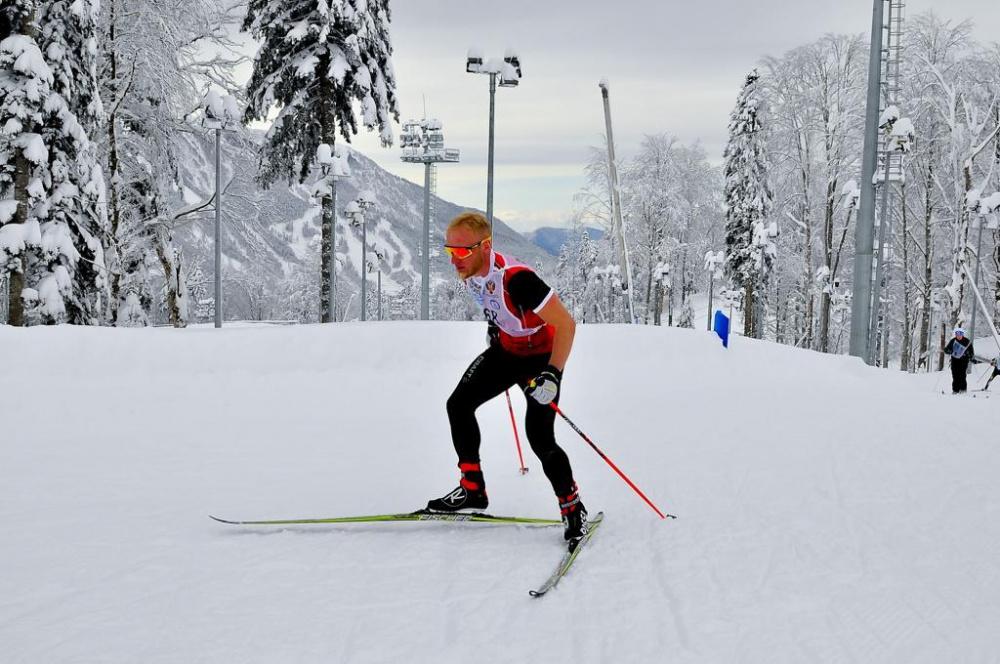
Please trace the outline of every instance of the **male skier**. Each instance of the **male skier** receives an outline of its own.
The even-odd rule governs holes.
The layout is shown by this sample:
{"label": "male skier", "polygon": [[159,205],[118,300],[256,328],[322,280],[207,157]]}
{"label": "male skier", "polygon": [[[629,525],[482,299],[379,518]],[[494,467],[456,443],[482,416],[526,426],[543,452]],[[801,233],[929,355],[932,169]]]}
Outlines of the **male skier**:
{"label": "male skier", "polygon": [[479,453],[481,438],[475,412],[478,407],[517,383],[528,397],[525,421],[526,436],[556,494],[564,526],[564,536],[567,541],[577,540],[587,533],[587,513],[579,495],[567,454],[556,444],[554,432],[555,411],[549,404],[558,402],[563,371],[573,343],[575,322],[554,291],[529,267],[515,262],[493,250],[490,225],[485,216],[477,212],[464,212],[453,219],[447,228],[445,249],[458,275],[481,308],[488,323],[489,345],[468,367],[447,402],[447,411],[461,475],[459,486],[441,498],[428,501],[427,510],[449,512],[486,509],[488,501]]}

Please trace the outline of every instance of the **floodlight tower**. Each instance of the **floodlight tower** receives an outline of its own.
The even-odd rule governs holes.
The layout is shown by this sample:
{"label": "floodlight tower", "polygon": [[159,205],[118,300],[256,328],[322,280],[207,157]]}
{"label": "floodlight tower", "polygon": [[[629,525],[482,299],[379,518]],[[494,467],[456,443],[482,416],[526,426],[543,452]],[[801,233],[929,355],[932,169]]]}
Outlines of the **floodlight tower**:
{"label": "floodlight tower", "polygon": [[404,123],[401,138],[401,143],[403,148],[402,161],[412,163],[423,163],[425,167],[424,190],[424,212],[422,238],[421,293],[420,320],[429,320],[429,266],[430,244],[430,203],[432,170],[437,163],[458,163],[460,156],[459,149],[445,149],[441,122],[435,119],[425,119],[420,121],[412,120]]}
{"label": "floodlight tower", "polygon": [[892,151],[885,148],[889,145],[888,137],[879,137],[880,116],[890,107],[899,89],[899,69],[904,0],[873,0],[864,146],[862,163],[861,194],[855,233],[855,251],[850,340],[850,354],[859,357],[868,364],[873,363],[872,327],[874,235],[876,186],[879,181],[879,155],[886,174],[882,177],[884,197],[888,193],[889,182],[903,172],[901,167],[894,168]]}
{"label": "floodlight tower", "polygon": [[493,203],[495,116],[495,95],[498,76],[500,87],[516,87],[519,83],[522,73],[519,57],[514,49],[507,48],[503,59],[494,58],[484,61],[481,50],[477,48],[469,48],[467,55],[466,72],[471,73],[490,75],[490,100],[488,156],[487,205],[486,215],[492,230],[493,220]]}

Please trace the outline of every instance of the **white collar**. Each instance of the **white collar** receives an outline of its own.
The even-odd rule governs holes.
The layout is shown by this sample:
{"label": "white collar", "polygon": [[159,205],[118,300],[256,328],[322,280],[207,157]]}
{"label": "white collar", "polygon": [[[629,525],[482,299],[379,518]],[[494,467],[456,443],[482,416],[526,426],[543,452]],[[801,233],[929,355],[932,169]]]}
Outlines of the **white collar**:
{"label": "white collar", "polygon": [[491,249],[489,264],[489,269],[485,276],[474,275],[469,277],[466,281],[481,288],[485,285],[485,282],[489,280],[497,271],[495,250]]}

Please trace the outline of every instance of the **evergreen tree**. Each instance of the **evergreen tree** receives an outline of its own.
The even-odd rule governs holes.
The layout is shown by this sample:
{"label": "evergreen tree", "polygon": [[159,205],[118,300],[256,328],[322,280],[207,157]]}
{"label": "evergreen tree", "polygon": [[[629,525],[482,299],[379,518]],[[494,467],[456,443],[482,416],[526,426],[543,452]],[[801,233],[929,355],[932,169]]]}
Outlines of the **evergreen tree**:
{"label": "evergreen tree", "polygon": [[97,50],[95,31],[98,18],[97,0],[51,0],[42,4],[39,19],[40,45],[54,74],[52,89],[62,98],[51,101],[52,115],[42,135],[49,150],[49,168],[52,179],[48,218],[42,225],[43,257],[47,274],[45,279],[58,279],[62,270],[67,272],[72,286],[65,291],[65,317],[67,322],[79,324],[98,324],[101,320],[107,285],[101,238],[106,231],[105,183],[96,148],[91,139],[98,129],[103,113],[98,87],[96,68]]}
{"label": "evergreen tree", "polygon": [[764,245],[761,230],[771,208],[772,196],[768,183],[768,167],[765,132],[761,119],[764,104],[758,88],[759,73],[755,69],[748,75],[735,107],[730,116],[729,139],[724,155],[726,222],[726,272],[733,284],[743,291],[744,335],[760,338],[763,334],[763,301],[768,272],[775,255]]}
{"label": "evergreen tree", "polygon": [[[347,142],[359,129],[352,103],[359,102],[365,128],[379,131],[383,145],[392,145],[391,120],[398,119],[388,26],[390,18],[388,0],[251,0],[243,28],[262,41],[248,87],[249,102],[243,121],[266,120],[275,105],[280,107],[262,147],[259,180],[265,187],[284,177],[304,182],[314,167],[320,145],[334,146],[337,131]],[[322,321],[329,322],[330,278],[333,257],[334,191],[322,198],[321,282],[320,305]]]}
{"label": "evergreen tree", "polygon": [[9,298],[8,323],[22,327],[26,322],[26,305],[29,309],[38,303],[38,291],[29,284],[43,240],[39,220],[46,212],[49,154],[42,135],[44,125],[49,114],[46,105],[52,96],[53,75],[37,43],[37,2],[30,0],[8,0],[0,9],[0,269],[8,276]]}

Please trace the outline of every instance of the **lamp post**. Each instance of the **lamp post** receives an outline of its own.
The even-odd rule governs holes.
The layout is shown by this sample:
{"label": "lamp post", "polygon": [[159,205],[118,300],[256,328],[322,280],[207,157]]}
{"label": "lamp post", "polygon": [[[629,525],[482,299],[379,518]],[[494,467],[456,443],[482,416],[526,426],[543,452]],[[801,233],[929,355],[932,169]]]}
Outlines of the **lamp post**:
{"label": "lamp post", "polygon": [[454,163],[459,161],[459,149],[445,149],[441,122],[434,119],[419,121],[412,120],[404,123],[401,142],[403,148],[402,161],[412,163],[423,163],[425,167],[424,188],[424,213],[422,237],[421,291],[420,320],[429,320],[430,209],[431,175],[434,164],[443,162]]}
{"label": "lamp post", "polygon": [[625,237],[620,198],[620,191],[617,170],[611,119],[609,91],[609,83],[605,78],[598,83],[601,90],[606,129],[609,185],[612,210],[612,221],[614,240],[617,246],[618,261],[625,276],[624,286],[625,294],[627,299],[629,323],[636,323],[633,298],[632,279],[628,250]]}
{"label": "lamp post", "polygon": [[362,258],[360,267],[361,277],[361,321],[367,321],[367,226],[365,218],[365,210],[375,207],[374,197],[368,192],[361,192],[356,200],[348,204],[345,209],[345,213],[352,219],[352,225],[360,225],[362,232]]}
{"label": "lamp post", "polygon": [[[978,199],[970,212],[978,212],[975,218],[975,224],[978,228],[976,251],[976,267],[974,283],[977,292],[980,284],[981,245],[984,226],[994,230],[1000,227],[995,213],[1000,212],[1000,191],[987,197]],[[975,341],[975,334],[978,308],[974,306],[971,321],[969,338]]]}
{"label": "lamp post", "polygon": [[336,321],[336,276],[337,272],[336,249],[336,228],[337,224],[336,205],[336,180],[351,176],[347,154],[340,144],[332,147],[325,143],[319,145],[317,149],[317,161],[321,169],[321,177],[315,184],[311,193],[314,198],[320,199],[330,197],[333,214],[329,263],[330,295],[327,312],[327,319],[332,322]]}
{"label": "lamp post", "polygon": [[215,217],[214,240],[214,281],[215,297],[214,327],[222,328],[223,296],[221,282],[221,198],[222,194],[221,179],[221,134],[223,130],[231,130],[240,117],[236,99],[228,95],[220,95],[213,89],[206,94],[203,104],[203,127],[214,129],[216,146],[215,155],[215,186],[214,203]]}
{"label": "lamp post", "polygon": [[710,250],[705,254],[704,261],[704,269],[709,272],[710,282],[708,301],[707,331],[712,331],[713,314],[714,282],[717,277],[721,277],[722,266],[725,261],[725,255],[723,251],[714,252]]}
{"label": "lamp post", "polygon": [[654,273],[656,276],[656,305],[654,311],[654,325],[661,326],[661,321],[662,305],[664,293],[664,286],[668,291],[672,287],[671,274],[671,265],[660,260],[654,268]]}
{"label": "lamp post", "polygon": [[467,55],[466,71],[470,73],[490,75],[490,103],[488,155],[487,202],[486,215],[492,230],[493,220],[493,191],[495,119],[495,94],[499,76],[499,87],[516,87],[522,75],[521,65],[518,54],[512,48],[507,48],[503,59],[494,58],[484,61],[481,50],[477,48],[469,48]]}

